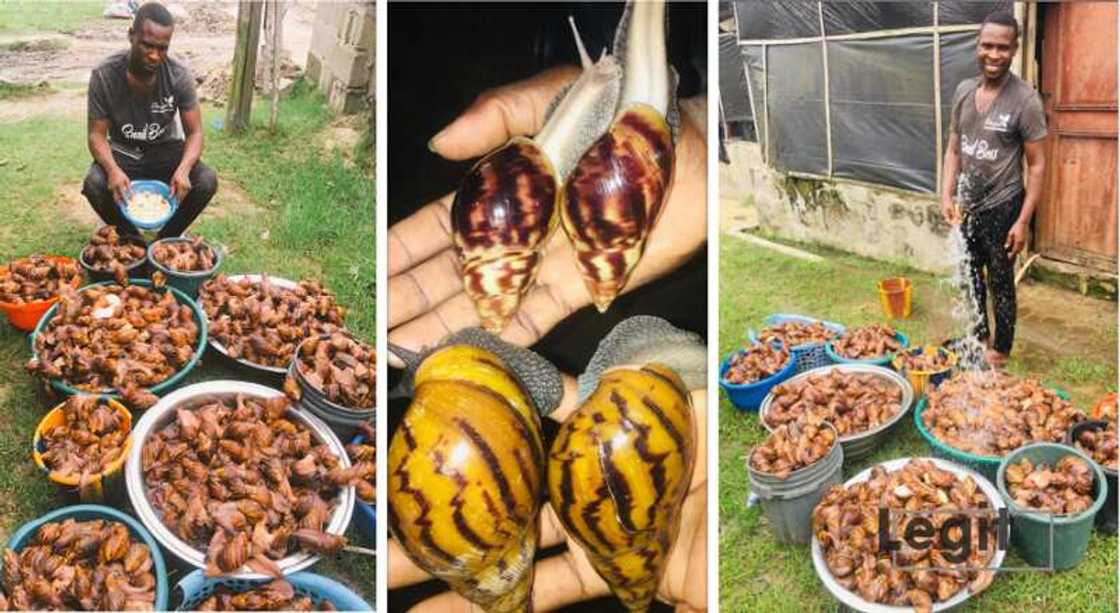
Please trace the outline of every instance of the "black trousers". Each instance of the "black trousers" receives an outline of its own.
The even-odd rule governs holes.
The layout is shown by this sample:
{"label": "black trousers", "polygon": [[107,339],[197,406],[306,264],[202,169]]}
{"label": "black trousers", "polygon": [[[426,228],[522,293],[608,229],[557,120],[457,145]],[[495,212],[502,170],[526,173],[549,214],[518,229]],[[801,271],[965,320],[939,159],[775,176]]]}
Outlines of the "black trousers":
{"label": "black trousers", "polygon": [[1005,244],[1009,232],[1021,212],[1023,194],[991,209],[975,214],[968,214],[962,224],[962,230],[970,260],[968,274],[978,312],[978,323],[973,333],[984,343],[991,337],[988,319],[987,304],[987,294],[990,287],[993,301],[995,325],[994,349],[1005,355],[1010,354],[1014,338],[1017,313],[1016,290],[1014,280],[1014,260],[1008,256]]}
{"label": "black trousers", "polygon": [[[192,186],[186,197],[181,199],[175,213],[169,221],[158,233],[158,237],[180,236],[205,208],[216,192],[217,186],[217,175],[199,160],[192,169],[188,177]],[[168,183],[182,160],[183,150],[182,142],[147,149],[140,161],[114,151],[113,155],[116,162],[131,180],[145,179],[162,181]],[[140,235],[139,230],[122,215],[107,184],[107,173],[96,161],[91,166],[84,180],[82,192],[104,224],[116,226],[119,232],[126,235]]]}

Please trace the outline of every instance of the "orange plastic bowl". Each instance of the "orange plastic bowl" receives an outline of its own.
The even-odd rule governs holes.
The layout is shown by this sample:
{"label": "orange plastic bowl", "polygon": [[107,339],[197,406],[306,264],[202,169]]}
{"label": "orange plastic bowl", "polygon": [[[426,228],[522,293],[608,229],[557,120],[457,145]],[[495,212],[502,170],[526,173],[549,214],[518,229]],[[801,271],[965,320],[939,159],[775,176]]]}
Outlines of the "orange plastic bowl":
{"label": "orange plastic bowl", "polygon": [[[10,303],[0,302],[0,308],[14,327],[25,332],[33,331],[41,318],[52,305],[59,300],[57,296],[48,299],[24,303]],[[65,262],[78,263],[74,258],[63,256],[46,256],[46,259],[56,262]],[[83,284],[80,280],[79,287]]]}

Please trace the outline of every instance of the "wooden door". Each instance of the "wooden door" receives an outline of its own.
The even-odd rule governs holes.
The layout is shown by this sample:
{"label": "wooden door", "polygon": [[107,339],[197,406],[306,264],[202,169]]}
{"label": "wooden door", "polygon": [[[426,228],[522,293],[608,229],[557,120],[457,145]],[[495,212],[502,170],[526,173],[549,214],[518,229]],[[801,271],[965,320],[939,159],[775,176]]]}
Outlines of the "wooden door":
{"label": "wooden door", "polygon": [[1048,120],[1047,167],[1045,187],[1035,219],[1035,250],[1045,258],[1067,262],[1098,271],[1115,274],[1117,270],[1117,11],[1116,3],[1048,3],[1043,14],[1042,77],[1041,91]]}

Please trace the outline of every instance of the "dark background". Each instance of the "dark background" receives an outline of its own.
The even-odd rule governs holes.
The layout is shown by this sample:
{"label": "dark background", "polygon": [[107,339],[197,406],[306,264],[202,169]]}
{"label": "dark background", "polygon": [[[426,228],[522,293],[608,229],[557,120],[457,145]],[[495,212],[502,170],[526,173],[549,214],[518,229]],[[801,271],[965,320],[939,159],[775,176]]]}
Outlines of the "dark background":
{"label": "dark background", "polygon": [[[442,5],[389,3],[388,10],[388,222],[390,226],[436,198],[453,191],[475,160],[450,162],[427,150],[427,141],[463,111],[484,90],[526,78],[554,65],[579,63],[578,54],[567,18],[573,15],[589,53],[595,59],[611,44],[623,4],[594,3]],[[554,328],[532,348],[567,373],[581,373],[600,341],[617,323],[635,314],[657,315],[707,338],[707,280],[706,249],[701,249],[682,267],[668,276],[617,298],[603,316],[592,307],[582,309]],[[669,56],[680,77],[679,97],[691,97],[706,92],[706,5],[702,3],[677,3],[669,5]],[[405,610],[424,598],[447,588],[434,581],[389,593],[389,610]],[[616,599],[604,598],[566,609],[570,611],[624,611]],[[390,402],[389,429],[390,438],[408,401]],[[546,445],[551,443],[557,428],[555,423],[544,419]],[[400,373],[390,369],[390,390],[396,384]],[[563,548],[541,551],[538,556],[561,552]],[[653,611],[672,610],[655,603]]]}

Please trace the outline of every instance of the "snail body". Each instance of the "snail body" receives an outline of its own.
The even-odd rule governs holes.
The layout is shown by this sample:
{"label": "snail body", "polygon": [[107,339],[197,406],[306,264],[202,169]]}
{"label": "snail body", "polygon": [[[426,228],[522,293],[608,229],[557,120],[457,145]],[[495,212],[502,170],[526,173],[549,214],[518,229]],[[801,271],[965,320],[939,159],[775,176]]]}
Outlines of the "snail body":
{"label": "snail body", "polygon": [[529,609],[533,562],[539,531],[538,514],[544,467],[544,454],[539,421],[529,397],[498,356],[470,345],[451,345],[428,356],[415,373],[415,395],[390,443],[388,458],[390,529],[410,558],[421,568],[449,583],[460,594],[491,612],[522,611]]}
{"label": "snail body", "polygon": [[671,183],[674,160],[673,133],[667,118],[673,101],[673,79],[667,62],[664,1],[629,3],[615,39],[615,55],[623,58],[623,80],[617,112],[606,132],[585,152],[566,181],[561,209],[562,224],[576,252],[577,265],[594,304],[602,313],[623,289],[644,251],[647,240],[660,214]]}
{"label": "snail body", "polygon": [[554,510],[569,534],[584,548],[592,565],[629,611],[646,611],[655,597],[666,562],[679,530],[681,510],[696,457],[696,433],[689,397],[681,379],[671,370],[655,363],[639,369],[609,370],[586,402],[562,425],[549,453],[548,474],[549,498]]}

